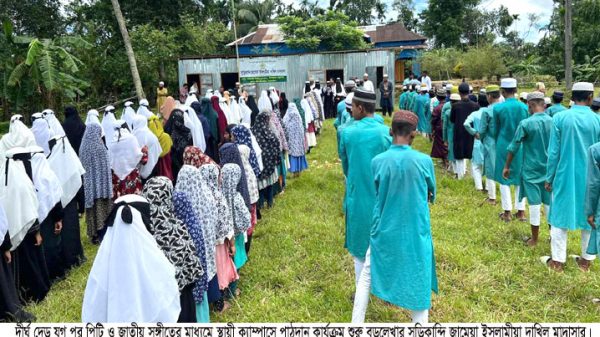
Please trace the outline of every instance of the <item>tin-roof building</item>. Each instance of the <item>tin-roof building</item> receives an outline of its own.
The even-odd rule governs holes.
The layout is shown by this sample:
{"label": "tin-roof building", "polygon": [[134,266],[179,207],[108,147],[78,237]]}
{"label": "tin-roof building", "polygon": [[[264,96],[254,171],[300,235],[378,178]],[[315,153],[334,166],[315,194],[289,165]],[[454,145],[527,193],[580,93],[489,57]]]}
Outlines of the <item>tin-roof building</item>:
{"label": "tin-roof building", "polygon": [[[196,82],[202,94],[208,89],[223,87],[227,89],[233,88],[236,82],[241,82],[253,95],[272,85],[287,93],[289,98],[301,97],[305,80],[318,80],[323,83],[327,80],[339,78],[344,81],[352,77],[361,77],[365,73],[369,74],[369,78],[377,85],[382,81],[384,74],[388,74],[390,82],[403,82],[405,74],[405,62],[418,56],[419,51],[426,48],[426,38],[408,30],[401,24],[375,25],[359,27],[364,33],[365,41],[371,44],[371,48],[364,50],[336,51],[320,50],[316,52],[290,48],[285,42],[284,36],[277,24],[259,25],[257,30],[228,44],[231,49],[238,47],[239,59],[234,56],[182,57],[179,61],[179,79],[180,85],[186,82],[191,84]],[[413,72],[420,73],[417,62],[413,62]]]}

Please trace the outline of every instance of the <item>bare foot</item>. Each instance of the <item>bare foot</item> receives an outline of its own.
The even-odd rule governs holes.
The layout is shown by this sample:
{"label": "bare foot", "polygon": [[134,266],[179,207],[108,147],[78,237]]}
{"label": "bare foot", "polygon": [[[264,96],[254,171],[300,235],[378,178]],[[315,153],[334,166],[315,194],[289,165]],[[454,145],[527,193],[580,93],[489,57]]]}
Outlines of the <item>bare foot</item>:
{"label": "bare foot", "polygon": [[530,238],[526,241],[526,245],[530,247],[535,247],[537,244],[537,240],[535,240],[531,238]]}
{"label": "bare foot", "polygon": [[231,308],[231,304],[227,301],[224,301],[224,304],[222,310],[217,313],[220,313],[221,314],[225,312]]}

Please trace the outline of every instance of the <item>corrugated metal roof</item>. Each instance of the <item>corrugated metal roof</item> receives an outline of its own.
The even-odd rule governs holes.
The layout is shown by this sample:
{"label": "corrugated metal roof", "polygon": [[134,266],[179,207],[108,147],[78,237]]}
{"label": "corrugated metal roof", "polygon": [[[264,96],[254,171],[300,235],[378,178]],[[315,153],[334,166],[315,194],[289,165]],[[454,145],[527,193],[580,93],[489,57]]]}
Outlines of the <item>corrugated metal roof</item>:
{"label": "corrugated metal roof", "polygon": [[[362,26],[358,27],[360,29],[364,31],[366,37],[370,38],[372,43],[399,41],[417,41],[426,40],[426,37],[407,30],[401,23],[393,23],[395,24]],[[236,44],[241,45],[268,44],[273,43],[281,43],[285,42],[284,35],[277,24],[268,24],[264,25],[260,25],[255,32],[252,32],[241,38],[228,44],[229,47],[234,47]]]}

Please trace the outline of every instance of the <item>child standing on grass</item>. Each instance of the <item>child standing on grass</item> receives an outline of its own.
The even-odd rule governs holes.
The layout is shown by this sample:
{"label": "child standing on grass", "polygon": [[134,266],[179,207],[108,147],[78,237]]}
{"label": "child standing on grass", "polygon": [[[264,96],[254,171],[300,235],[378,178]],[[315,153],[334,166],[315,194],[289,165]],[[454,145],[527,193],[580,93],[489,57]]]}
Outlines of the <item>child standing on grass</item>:
{"label": "child standing on grass", "polygon": [[374,116],[376,101],[376,94],[359,88],[354,93],[352,100],[352,115],[354,122],[342,131],[340,137],[340,157],[344,174],[346,178],[346,190],[344,202],[345,216],[345,246],[354,259],[355,279],[357,284],[363,266],[366,252],[369,245],[369,237],[372,226],[372,212],[376,194],[370,169],[371,160],[376,156],[384,152],[389,148],[391,141],[389,133],[389,128],[377,120]]}
{"label": "child standing on grass", "polygon": [[530,220],[532,236],[525,241],[528,246],[535,246],[538,240],[542,203],[545,208],[545,214],[549,214],[549,207],[551,200],[551,194],[545,190],[544,184],[548,155],[548,149],[552,127],[552,117],[545,113],[544,93],[539,92],[528,93],[527,101],[530,117],[521,121],[518,126],[514,137],[508,148],[507,158],[503,171],[503,178],[509,180],[511,173],[510,166],[516,153],[523,147],[522,155],[523,161],[520,176],[519,201],[526,197],[529,202]]}
{"label": "child standing on grass", "polygon": [[371,168],[375,183],[376,197],[373,214],[373,225],[370,238],[370,246],[367,252],[364,266],[358,283],[353,312],[352,323],[360,323],[364,322],[370,292],[385,301],[410,310],[413,323],[427,323],[431,301],[431,291],[438,291],[428,202],[434,201],[436,190],[435,174],[432,158],[411,148],[416,132],[419,117],[408,111],[403,110],[395,113],[392,121],[393,143],[389,150],[378,155],[371,161]]}

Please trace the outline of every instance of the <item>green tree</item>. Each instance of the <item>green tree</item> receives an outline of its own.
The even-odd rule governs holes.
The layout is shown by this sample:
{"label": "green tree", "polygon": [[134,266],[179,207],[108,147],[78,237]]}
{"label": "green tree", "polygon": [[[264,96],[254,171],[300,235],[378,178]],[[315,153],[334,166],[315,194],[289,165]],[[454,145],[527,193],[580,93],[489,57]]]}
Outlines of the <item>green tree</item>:
{"label": "green tree", "polygon": [[244,2],[239,5],[236,16],[237,22],[238,36],[244,36],[249,33],[254,31],[262,24],[268,24],[273,22],[272,18],[276,7],[275,2],[271,0],[251,0],[253,1]]}
{"label": "green tree", "polygon": [[199,26],[195,24],[190,16],[181,16],[181,26],[162,31],[149,25],[136,26],[131,33],[132,44],[136,52],[136,58],[143,86],[151,101],[155,98],[155,87],[158,79],[165,81],[171,93],[178,89],[174,84],[178,83],[178,57],[183,56],[201,56],[218,54],[231,53],[231,50],[225,50],[225,44],[233,40],[232,34],[225,25],[219,22],[208,22]]}
{"label": "green tree", "polygon": [[442,48],[438,49],[435,49],[425,52],[418,58],[422,69],[427,70],[431,77],[435,80],[446,80],[451,79],[455,68],[461,58],[461,52],[453,48]]}
{"label": "green tree", "polygon": [[496,37],[500,37],[506,39],[509,33],[509,29],[518,18],[518,15],[511,15],[506,7],[502,5],[497,9],[488,10],[477,7],[469,9],[465,14],[464,26],[463,28],[462,39],[466,44],[470,46],[487,45],[495,42]]}
{"label": "green tree", "polygon": [[402,23],[407,29],[412,31],[416,31],[418,26],[418,18],[414,16],[415,11],[415,7],[414,0],[394,0],[392,5],[392,9],[398,13],[397,19],[391,21]]}
{"label": "green tree", "polygon": [[371,24],[376,20],[382,21],[385,19],[386,9],[386,4],[381,0],[340,0],[330,2],[330,10],[340,10],[352,20],[362,25],[367,25]]}
{"label": "green tree", "polygon": [[507,72],[507,68],[503,60],[501,51],[493,45],[485,45],[487,46],[474,47],[470,47],[460,58],[462,66],[461,74],[472,79],[481,79],[485,78],[490,79],[494,76],[504,74]]}
{"label": "green tree", "polygon": [[22,35],[35,36],[39,38],[53,38],[57,36],[64,35],[65,24],[63,15],[61,13],[61,7],[62,5],[60,0],[0,0],[0,19],[7,19],[12,23],[14,31],[16,35]]}
{"label": "green tree", "polygon": [[519,75],[526,77],[530,77],[533,75],[539,74],[541,70],[541,56],[531,55],[530,56],[521,60],[517,63],[510,67],[511,71]]}
{"label": "green tree", "polygon": [[79,68],[83,63],[70,52],[73,46],[88,47],[87,43],[82,39],[74,37],[60,37],[55,39],[34,39],[30,42],[25,59],[16,65],[12,70],[7,83],[8,87],[15,87],[20,91],[24,91],[23,95],[31,94],[34,101],[32,108],[39,108],[43,106],[55,106],[65,100],[72,101],[84,94],[83,90],[89,86],[88,82],[78,77]]}
{"label": "green tree", "polygon": [[428,38],[432,39],[433,46],[436,48],[447,47],[458,47],[462,45],[461,39],[464,33],[464,27],[468,13],[474,10],[479,4],[480,0],[430,0],[427,8],[420,14],[422,31]]}
{"label": "green tree", "polygon": [[[275,11],[276,17],[291,16],[295,16],[307,20],[318,15],[325,14],[327,9],[319,6],[319,0],[300,0],[297,7],[293,4],[286,4],[282,1],[277,1],[276,9]],[[334,10],[337,3],[337,0],[330,0],[330,5],[328,10]]]}
{"label": "green tree", "polygon": [[363,37],[364,33],[358,28],[356,23],[349,19],[349,17],[340,12],[328,11],[326,14],[317,16],[308,20],[304,20],[298,17],[288,16],[278,18],[278,22],[282,31],[285,36],[286,42],[291,48],[315,51],[321,49],[332,50],[364,49],[368,47]]}

